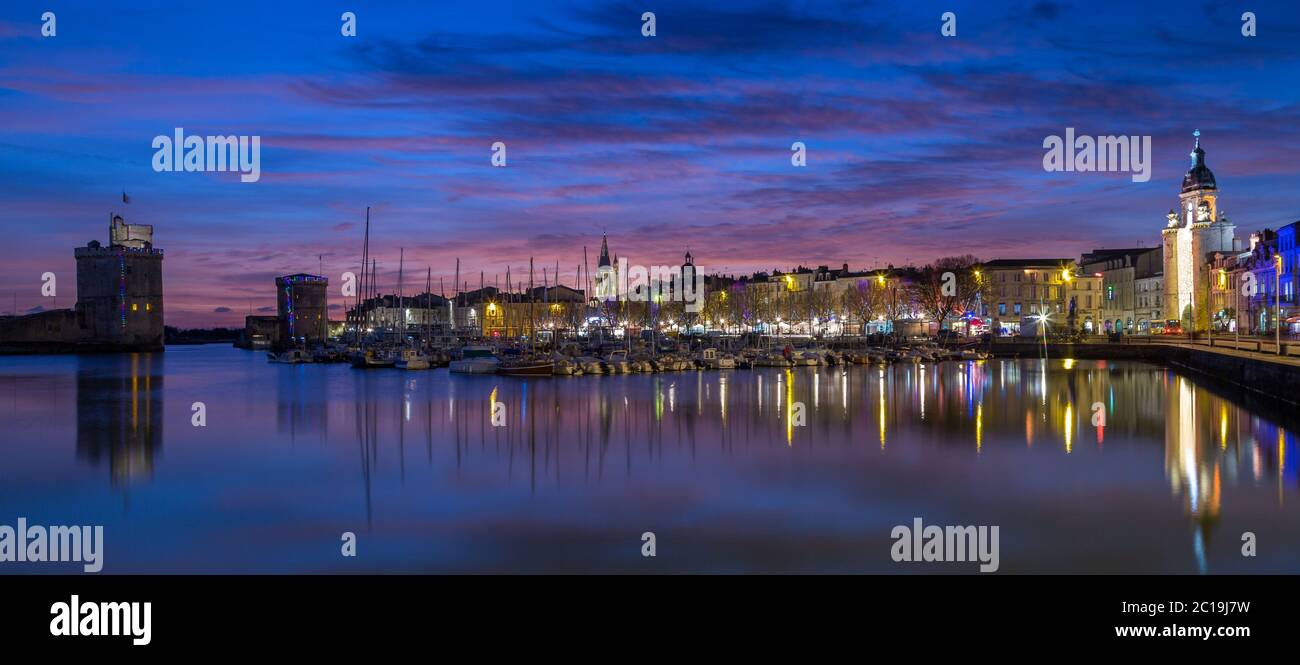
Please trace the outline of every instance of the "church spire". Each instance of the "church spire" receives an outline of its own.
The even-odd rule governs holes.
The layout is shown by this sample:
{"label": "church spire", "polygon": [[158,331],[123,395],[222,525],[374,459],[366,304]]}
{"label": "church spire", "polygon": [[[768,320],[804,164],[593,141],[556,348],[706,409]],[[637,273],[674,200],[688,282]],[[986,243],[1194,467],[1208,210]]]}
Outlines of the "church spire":
{"label": "church spire", "polygon": [[598,267],[611,267],[611,262],[608,247],[606,234],[602,232],[602,243],[598,263]]}
{"label": "church spire", "polygon": [[1205,152],[1200,145],[1200,133],[1198,129],[1193,132],[1195,138],[1194,149],[1189,155],[1192,159],[1192,163],[1183,180],[1182,191],[1183,195],[1211,190],[1218,190],[1214,175],[1205,162]]}

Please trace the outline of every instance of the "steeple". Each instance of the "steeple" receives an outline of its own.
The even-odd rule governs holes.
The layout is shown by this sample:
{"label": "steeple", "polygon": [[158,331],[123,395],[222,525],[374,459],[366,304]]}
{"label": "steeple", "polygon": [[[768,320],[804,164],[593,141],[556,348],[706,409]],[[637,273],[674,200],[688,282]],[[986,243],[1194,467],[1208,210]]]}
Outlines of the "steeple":
{"label": "steeple", "polygon": [[1200,129],[1194,131],[1195,142],[1193,151],[1189,155],[1192,159],[1192,166],[1186,173],[1183,180],[1182,189],[1183,194],[1198,190],[1215,190],[1217,186],[1214,175],[1205,164],[1205,152],[1199,145]]}
{"label": "steeple", "polygon": [[611,267],[611,262],[608,247],[606,234],[602,232],[602,242],[598,264],[598,267]]}

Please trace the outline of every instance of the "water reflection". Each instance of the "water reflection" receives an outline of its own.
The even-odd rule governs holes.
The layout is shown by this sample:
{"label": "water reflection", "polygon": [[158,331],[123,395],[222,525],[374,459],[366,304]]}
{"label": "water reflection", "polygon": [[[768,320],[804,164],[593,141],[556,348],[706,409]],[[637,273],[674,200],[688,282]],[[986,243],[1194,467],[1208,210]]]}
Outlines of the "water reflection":
{"label": "water reflection", "polygon": [[148,478],[153,474],[155,453],[161,448],[163,435],[163,412],[162,408],[163,378],[161,354],[130,354],[81,360],[76,375],[76,455],[96,466],[107,462],[111,484],[120,485]]}
{"label": "water reflection", "polygon": [[[824,543],[798,555],[804,570],[878,570],[858,554],[914,514],[1004,526],[1025,557],[1003,556],[1009,570],[1057,571],[1092,570],[1093,562],[1053,559],[1063,547],[1108,547],[1118,570],[1212,571],[1241,565],[1236,534],[1269,529],[1279,547],[1300,547],[1300,521],[1292,508],[1300,482],[1293,446],[1294,415],[1241,407],[1227,394],[1166,369],[1141,363],[1045,359],[539,379],[355,370],[342,366],[275,366],[240,351],[211,348],[142,355],[0,365],[0,387],[10,394],[0,422],[48,421],[43,446],[33,446],[31,430],[0,445],[10,467],[0,477],[54,477],[69,459],[109,466],[109,488],[153,478],[159,505],[208,539],[249,514],[278,529],[316,528],[328,539],[347,529],[400,540],[432,539],[393,550],[376,569],[551,570],[569,560],[604,569],[590,558],[616,534],[660,524],[701,548],[690,569],[711,569],[720,561],[751,561],[748,569],[788,569],[790,542]],[[12,483],[0,510],[27,512],[32,502],[54,501],[32,485]],[[57,415],[66,374],[75,375],[76,432],[63,430]],[[288,546],[293,560],[310,569],[333,566],[334,560]],[[200,399],[208,403],[209,427],[190,427],[188,405]],[[566,551],[561,563],[525,558],[540,543]],[[75,440],[76,454],[58,458],[59,441]],[[157,456],[168,417],[169,460]],[[1272,561],[1266,570],[1295,570],[1295,560]],[[139,548],[139,565],[165,554]],[[1079,531],[1110,534],[1080,544]],[[35,387],[54,397],[25,400]],[[174,409],[164,418],[163,392]]]}

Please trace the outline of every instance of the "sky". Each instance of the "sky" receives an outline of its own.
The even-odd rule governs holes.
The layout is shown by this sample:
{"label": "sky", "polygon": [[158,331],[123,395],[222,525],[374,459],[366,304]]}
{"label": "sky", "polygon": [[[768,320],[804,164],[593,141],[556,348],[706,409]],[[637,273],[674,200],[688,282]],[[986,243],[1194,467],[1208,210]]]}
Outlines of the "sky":
{"label": "sky", "polygon": [[[456,259],[471,287],[525,274],[530,256],[572,286],[585,249],[593,270],[603,231],[613,252],[641,265],[675,264],[689,248],[704,271],[729,274],[822,265],[870,268],[969,253],[981,258],[1074,257],[1093,248],[1155,246],[1189,160],[1195,128],[1221,190],[1220,207],[1244,232],[1300,220],[1300,106],[1300,8],[1292,2],[1253,2],[1257,36],[1242,36],[1242,9],[1211,2],[716,2],[645,0],[634,2],[335,2],[328,0],[126,2],[6,0],[0,7],[0,223],[0,313],[69,307],[76,297],[73,248],[104,237],[111,212],[155,228],[155,245],[165,250],[166,323],[182,327],[242,325],[244,315],[273,310],[275,275],[324,272],[336,305],[341,274],[358,270],[366,206],[371,206],[372,248],[386,292],[395,289],[403,250],[406,284],[422,288],[427,268],[451,291]],[[1135,183],[1129,173],[1045,172],[1043,141],[1069,127],[1079,134],[1151,136],[1151,180]],[[180,127],[189,135],[260,136],[261,178],[246,184],[237,173],[156,172],[153,140]],[[56,299],[40,295],[45,271],[61,276]],[[356,37],[341,35],[342,13],[356,14]],[[506,144],[506,167],[492,167],[492,144]],[[807,166],[790,164],[795,141],[807,146]],[[956,36],[942,36],[942,13],[956,14]],[[55,36],[40,35],[45,11],[55,12]],[[641,35],[645,11],[655,12],[655,37]]]}

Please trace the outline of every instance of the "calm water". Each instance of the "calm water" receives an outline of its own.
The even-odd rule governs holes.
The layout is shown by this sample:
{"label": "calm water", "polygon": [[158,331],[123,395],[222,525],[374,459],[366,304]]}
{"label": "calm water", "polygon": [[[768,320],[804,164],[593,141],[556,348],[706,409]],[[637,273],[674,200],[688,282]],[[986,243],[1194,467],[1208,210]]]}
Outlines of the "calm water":
{"label": "calm water", "polygon": [[[353,369],[345,365],[270,366],[261,354],[207,345],[175,348],[158,355],[1,358],[0,370],[0,523],[101,524],[105,526],[105,572],[526,571],[652,571],[971,572],[969,564],[896,564],[889,557],[891,527],[922,517],[927,525],[1000,525],[1001,572],[1300,572],[1300,450],[1290,424],[1248,411],[1188,378],[1145,363],[1048,360],[950,362],[932,366],[822,368],[533,379]],[[80,570],[73,566],[7,563],[0,572]],[[358,557],[340,557],[340,534],[357,533]],[[1258,535],[1258,557],[1241,557],[1241,533]],[[641,533],[656,533],[657,557],[641,557]],[[492,401],[505,404],[505,427],[491,427]],[[191,425],[194,402],[206,404],[206,428]],[[805,405],[806,426],[791,424],[793,403]],[[1105,408],[1105,427],[1092,425],[1094,404]]]}

